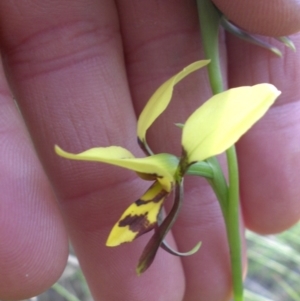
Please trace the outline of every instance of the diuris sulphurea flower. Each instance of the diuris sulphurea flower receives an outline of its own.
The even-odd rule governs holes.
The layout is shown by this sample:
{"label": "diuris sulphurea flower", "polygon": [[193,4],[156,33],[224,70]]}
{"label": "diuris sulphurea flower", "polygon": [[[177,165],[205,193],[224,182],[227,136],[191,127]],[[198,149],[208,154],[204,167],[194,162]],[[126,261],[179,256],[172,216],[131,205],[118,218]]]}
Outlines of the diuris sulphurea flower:
{"label": "diuris sulphurea flower", "polygon": [[[146,141],[146,132],[151,125],[167,107],[172,97],[174,86],[191,73],[207,65],[209,61],[204,59],[188,66],[161,85],[152,96],[146,105],[139,118],[137,128],[137,133],[139,144],[147,155],[143,158],[136,158],[127,150],[119,146],[95,147],[78,154],[67,153],[55,145],[55,150],[58,155],[69,159],[101,162],[119,166],[136,172],[142,179],[154,181],[147,191],[124,212],[112,229],[105,245],[113,247],[125,242],[130,242],[146,232],[155,229],[154,233],[144,250],[139,262],[137,269],[138,274],[144,272],[151,264],[158,249],[162,244],[166,235],[174,223],[176,219],[183,201],[183,178],[191,166],[223,152],[236,142],[250,127],[262,117],[273,103],[280,93],[272,84],[261,84],[250,87],[242,87],[231,89],[213,96],[201,106],[188,118],[183,126],[181,142],[182,154],[179,158],[171,154],[153,154]],[[164,202],[171,191],[174,191],[174,203],[170,212],[162,222],[158,221]],[[199,243],[194,249],[199,249]]]}

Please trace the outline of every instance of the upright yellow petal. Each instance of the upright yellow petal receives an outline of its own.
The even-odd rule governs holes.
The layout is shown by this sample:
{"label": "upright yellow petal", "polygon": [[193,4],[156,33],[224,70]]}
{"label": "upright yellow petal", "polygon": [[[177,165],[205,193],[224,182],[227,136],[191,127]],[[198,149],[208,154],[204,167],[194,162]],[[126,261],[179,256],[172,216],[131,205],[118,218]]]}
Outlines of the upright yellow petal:
{"label": "upright yellow petal", "polygon": [[74,160],[102,162],[132,170],[139,173],[152,175],[156,177],[166,191],[170,191],[172,186],[174,174],[178,164],[178,157],[168,154],[160,154],[142,158],[136,158],[127,150],[121,147],[115,146],[93,148],[78,154],[75,154],[66,152],[56,145],[55,150],[59,156]]}
{"label": "upright yellow petal", "polygon": [[157,219],[164,200],[168,193],[167,191],[163,190],[159,182],[155,182],[146,192],[142,197],[131,205],[122,215],[111,231],[106,243],[107,246],[113,247],[125,242],[131,242],[139,236],[153,229],[157,224]]}
{"label": "upright yellow petal", "polygon": [[210,157],[221,153],[231,146],[255,123],[263,116],[281,92],[276,89],[272,84],[259,84],[252,87],[242,87],[231,89],[216,95],[211,98],[193,113],[188,119],[184,126],[182,136],[182,145],[187,154],[189,162],[201,161]]}
{"label": "upright yellow petal", "polygon": [[198,61],[188,66],[178,73],[172,77],[159,87],[149,100],[145,107],[140,115],[137,126],[137,134],[139,139],[143,142],[145,141],[145,136],[148,129],[152,124],[158,117],[167,107],[172,97],[173,91],[174,86],[180,81],[188,75],[193,72],[207,65],[211,61],[207,60],[201,60],[203,61]]}

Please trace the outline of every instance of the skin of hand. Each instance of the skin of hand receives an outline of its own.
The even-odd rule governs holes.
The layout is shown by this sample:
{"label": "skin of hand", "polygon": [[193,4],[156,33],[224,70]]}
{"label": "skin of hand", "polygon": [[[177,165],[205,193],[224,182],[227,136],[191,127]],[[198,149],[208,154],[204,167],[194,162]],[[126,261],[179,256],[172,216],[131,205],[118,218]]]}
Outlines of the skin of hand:
{"label": "skin of hand", "polygon": [[[155,89],[164,81],[193,61],[204,58],[201,46],[195,1],[83,0],[38,1],[34,0],[14,1],[0,1],[0,34],[3,63],[0,78],[0,196],[0,299],[11,300],[23,299],[41,293],[57,280],[64,268],[68,253],[68,236],[72,242],[95,300],[161,300],[180,301],[199,300],[214,301],[228,300],[230,296],[230,269],[228,249],[222,216],[216,199],[203,179],[186,178],[184,206],[168,240],[181,251],[186,251],[201,239],[203,245],[197,254],[181,259],[160,250],[151,268],[139,278],[134,274],[137,261],[150,235],[144,235],[135,242],[115,248],[106,247],[105,242],[111,228],[123,211],[149,187],[132,172],[103,164],[69,161],[56,156],[52,147],[57,144],[74,153],[96,146],[120,145],[132,151],[135,155],[143,156],[136,143],[136,118]],[[245,226],[259,233],[273,233],[285,230],[300,219],[300,149],[299,54],[281,47],[284,57],[280,59],[268,51],[223,33],[221,37],[221,54],[225,83],[230,87],[267,82],[274,84],[282,93],[276,104],[261,121],[239,141],[237,148],[240,167],[242,214]],[[147,140],[156,152],[180,153],[180,130],[172,123],[185,121],[189,114],[211,95],[205,68],[192,75],[178,86],[169,109],[153,126]],[[299,1],[265,1],[217,0],[216,4],[239,25],[239,20],[248,19],[241,26],[256,32],[273,35],[283,35],[297,32],[300,28]],[[260,14],[251,14],[248,5],[255,2],[255,12],[263,12],[263,23]],[[291,38],[299,50],[300,35],[295,34]],[[16,107],[12,95],[16,98],[22,117]]]}

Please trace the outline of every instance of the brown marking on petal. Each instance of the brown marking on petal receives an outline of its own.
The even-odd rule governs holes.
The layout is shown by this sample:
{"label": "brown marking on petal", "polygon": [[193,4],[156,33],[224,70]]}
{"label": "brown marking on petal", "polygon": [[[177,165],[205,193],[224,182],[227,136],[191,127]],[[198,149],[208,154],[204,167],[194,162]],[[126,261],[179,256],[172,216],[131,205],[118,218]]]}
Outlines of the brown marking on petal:
{"label": "brown marking on petal", "polygon": [[146,214],[140,215],[128,215],[119,222],[118,226],[120,227],[124,227],[129,226],[129,229],[133,232],[137,232],[137,236],[135,238],[151,230],[155,227],[156,223],[152,223],[152,225],[147,218],[148,212],[144,213]]}
{"label": "brown marking on petal", "polygon": [[151,152],[148,148],[146,143],[145,140],[143,142],[138,136],[137,139],[138,144],[146,156],[151,156]]}
{"label": "brown marking on petal", "polygon": [[163,178],[163,176],[159,175],[156,173],[142,173],[138,172],[136,173],[140,175],[144,175],[150,177],[151,177],[152,180],[156,180],[158,178]]}
{"label": "brown marking on petal", "polygon": [[157,178],[157,176],[152,174],[143,173],[139,172],[136,172],[140,178],[142,178],[144,180],[151,181],[155,181]]}
{"label": "brown marking on petal", "polygon": [[168,193],[167,191],[163,190],[161,190],[153,199],[149,200],[145,200],[139,199],[136,201],[135,202],[136,205],[139,206],[150,203],[150,202],[157,203],[161,201],[161,199],[165,197]]}
{"label": "brown marking on petal", "polygon": [[181,177],[183,177],[187,170],[190,165],[196,163],[196,161],[194,162],[188,162],[188,154],[186,150],[182,146],[182,151],[180,160],[179,165],[180,169],[179,169]]}
{"label": "brown marking on petal", "polygon": [[138,137],[137,136],[137,140],[138,144],[142,150],[146,153],[145,146],[144,142]]}

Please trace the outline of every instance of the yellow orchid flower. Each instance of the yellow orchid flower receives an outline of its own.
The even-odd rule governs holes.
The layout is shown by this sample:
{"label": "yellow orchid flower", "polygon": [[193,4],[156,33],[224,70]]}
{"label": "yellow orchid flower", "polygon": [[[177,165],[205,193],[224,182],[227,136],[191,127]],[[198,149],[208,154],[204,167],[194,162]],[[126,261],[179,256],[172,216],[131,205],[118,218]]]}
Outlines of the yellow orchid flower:
{"label": "yellow orchid flower", "polygon": [[[261,84],[251,87],[243,87],[235,88],[213,96],[193,113],[187,120],[183,128],[181,144],[182,144],[182,156],[178,158],[170,154],[159,154],[153,155],[146,142],[146,132],[151,125],[167,107],[172,97],[174,86],[186,76],[208,64],[209,60],[204,61],[198,61],[188,66],[165,82],[152,96],[141,114],[137,126],[137,133],[139,144],[148,156],[144,158],[136,158],[127,150],[121,147],[114,146],[93,148],[78,154],[67,153],[55,145],[55,150],[58,155],[70,159],[77,160],[96,161],[115,165],[135,171],[141,178],[154,180],[154,182],[141,198],[132,204],[122,215],[111,231],[107,241],[107,246],[116,246],[122,243],[132,241],[139,236],[155,228],[155,233],[147,245],[140,259],[137,270],[139,274],[146,270],[152,262],[159,247],[163,242],[164,238],[175,221],[182,203],[182,192],[183,176],[191,165],[197,162],[205,160],[223,152],[232,145],[256,122],[262,117],[273,103],[280,93],[272,84]],[[161,209],[166,198],[175,187],[175,201],[172,209],[164,221],[159,225],[158,220]],[[196,249],[201,245],[197,244]]]}
{"label": "yellow orchid flower", "polygon": [[[70,159],[76,160],[97,161],[119,166],[137,172],[141,178],[155,180],[155,183],[148,189],[144,195],[127,209],[113,228],[106,243],[107,246],[116,246],[122,243],[132,241],[140,235],[153,229],[157,224],[158,214],[166,197],[172,189],[175,179],[175,175],[179,160],[176,156],[168,154],[162,154],[154,155],[143,158],[136,158],[127,150],[121,147],[114,146],[93,148],[79,154],[75,154],[67,153],[57,146],[55,146],[56,153],[61,156]],[[149,100],[138,121],[138,136],[141,145],[145,143],[146,132],[155,119],[165,110],[172,97],[174,86],[185,77],[192,72],[206,65],[210,62],[206,60],[193,63],[171,78],[160,87]]]}

